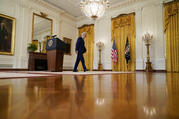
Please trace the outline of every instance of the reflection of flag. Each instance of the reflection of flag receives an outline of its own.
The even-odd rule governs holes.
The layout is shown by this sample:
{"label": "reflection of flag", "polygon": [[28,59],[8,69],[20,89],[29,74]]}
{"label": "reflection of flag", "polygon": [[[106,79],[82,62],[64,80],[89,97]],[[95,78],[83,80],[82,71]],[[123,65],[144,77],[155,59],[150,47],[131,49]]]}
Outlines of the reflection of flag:
{"label": "reflection of flag", "polygon": [[129,45],[128,36],[127,38],[125,48],[125,57],[127,65],[130,59],[130,50]]}
{"label": "reflection of flag", "polygon": [[113,43],[111,57],[114,64],[117,63],[117,58],[118,58],[116,46],[115,41],[114,39]]}

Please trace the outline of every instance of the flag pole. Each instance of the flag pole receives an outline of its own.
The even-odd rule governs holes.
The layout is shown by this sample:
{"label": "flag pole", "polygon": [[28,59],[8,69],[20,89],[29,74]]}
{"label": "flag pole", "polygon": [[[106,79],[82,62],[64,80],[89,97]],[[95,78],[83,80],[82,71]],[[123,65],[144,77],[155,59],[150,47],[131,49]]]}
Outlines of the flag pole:
{"label": "flag pole", "polygon": [[115,70],[115,63],[113,64],[114,66],[114,72]]}
{"label": "flag pole", "polygon": [[128,70],[128,63],[127,65],[127,72]]}
{"label": "flag pole", "polygon": [[114,63],[114,71],[116,71],[116,63]]}

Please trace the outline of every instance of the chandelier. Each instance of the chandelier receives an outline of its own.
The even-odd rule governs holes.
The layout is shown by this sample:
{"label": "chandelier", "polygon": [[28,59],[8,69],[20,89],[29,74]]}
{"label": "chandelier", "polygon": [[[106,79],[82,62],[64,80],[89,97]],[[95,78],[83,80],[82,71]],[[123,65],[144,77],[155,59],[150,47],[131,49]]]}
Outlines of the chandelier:
{"label": "chandelier", "polygon": [[103,16],[105,12],[105,7],[106,9],[109,5],[109,0],[81,0],[80,4],[82,12],[88,17],[95,20],[96,19],[97,19]]}

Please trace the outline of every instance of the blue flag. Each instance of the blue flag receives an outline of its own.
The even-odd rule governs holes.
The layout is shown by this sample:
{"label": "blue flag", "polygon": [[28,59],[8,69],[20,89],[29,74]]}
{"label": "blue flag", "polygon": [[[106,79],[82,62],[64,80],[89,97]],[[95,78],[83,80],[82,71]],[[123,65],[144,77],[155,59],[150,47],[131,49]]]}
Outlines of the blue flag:
{"label": "blue flag", "polygon": [[128,36],[127,38],[125,48],[125,56],[126,62],[128,65],[130,58],[130,49],[129,45]]}

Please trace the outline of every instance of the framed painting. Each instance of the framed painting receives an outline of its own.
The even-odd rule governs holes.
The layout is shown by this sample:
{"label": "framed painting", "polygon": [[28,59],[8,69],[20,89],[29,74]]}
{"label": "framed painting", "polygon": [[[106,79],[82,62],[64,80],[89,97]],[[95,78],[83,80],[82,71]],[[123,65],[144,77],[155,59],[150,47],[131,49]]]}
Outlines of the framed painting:
{"label": "framed painting", "polygon": [[15,18],[1,14],[0,15],[0,55],[13,55],[14,53],[14,46],[15,30]]}
{"label": "framed painting", "polygon": [[65,53],[63,54],[67,55],[71,55],[71,43],[72,39],[64,37],[63,40],[66,44],[66,45]]}

